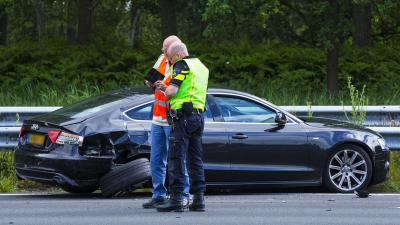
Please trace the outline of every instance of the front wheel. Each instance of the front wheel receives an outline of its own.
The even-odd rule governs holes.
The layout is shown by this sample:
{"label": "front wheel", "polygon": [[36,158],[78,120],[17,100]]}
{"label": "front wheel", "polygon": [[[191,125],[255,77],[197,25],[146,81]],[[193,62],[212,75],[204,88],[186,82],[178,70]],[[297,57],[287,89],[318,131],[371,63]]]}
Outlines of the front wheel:
{"label": "front wheel", "polygon": [[372,163],[370,158],[368,154],[361,147],[353,145],[346,145],[340,147],[328,158],[324,176],[325,186],[330,190],[334,192],[349,193],[365,188],[370,182],[372,175]]}

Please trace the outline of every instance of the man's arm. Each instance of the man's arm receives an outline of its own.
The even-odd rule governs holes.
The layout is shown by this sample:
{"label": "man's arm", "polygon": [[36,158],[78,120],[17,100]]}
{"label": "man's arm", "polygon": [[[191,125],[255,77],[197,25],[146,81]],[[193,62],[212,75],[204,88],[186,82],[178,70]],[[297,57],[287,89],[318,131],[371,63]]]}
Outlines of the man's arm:
{"label": "man's arm", "polygon": [[165,95],[169,98],[177,94],[179,88],[182,83],[186,78],[189,74],[189,68],[185,61],[181,60],[181,61],[176,62],[174,66],[174,69],[172,77],[170,84],[166,89],[165,91]]}

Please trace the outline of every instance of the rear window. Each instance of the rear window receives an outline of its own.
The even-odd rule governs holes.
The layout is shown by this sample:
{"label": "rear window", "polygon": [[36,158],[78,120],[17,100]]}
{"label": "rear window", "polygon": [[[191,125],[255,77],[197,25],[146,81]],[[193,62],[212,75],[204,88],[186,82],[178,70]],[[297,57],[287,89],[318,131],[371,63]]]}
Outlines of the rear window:
{"label": "rear window", "polygon": [[124,99],[125,98],[121,96],[109,95],[98,95],[100,96],[93,97],[79,102],[52,112],[50,113],[52,114],[66,116],[72,118],[83,118],[94,115],[94,114],[110,107],[112,107],[121,103]]}

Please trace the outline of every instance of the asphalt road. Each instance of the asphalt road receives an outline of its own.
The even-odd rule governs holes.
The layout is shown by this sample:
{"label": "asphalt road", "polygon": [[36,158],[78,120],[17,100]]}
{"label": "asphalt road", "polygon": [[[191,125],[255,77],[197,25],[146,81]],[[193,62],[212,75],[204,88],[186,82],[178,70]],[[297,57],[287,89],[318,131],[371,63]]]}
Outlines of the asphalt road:
{"label": "asphalt road", "polygon": [[237,225],[249,224],[278,225],[282,224],[309,225],[341,224],[346,225],[360,224],[358,225],[386,224],[391,225],[400,224],[400,195],[392,194],[377,194],[365,199],[358,198],[354,195],[333,194],[291,193],[273,193],[239,194],[216,194],[206,196],[207,211],[203,213],[195,212],[173,213],[159,213],[152,209],[142,209],[141,204],[146,201],[148,197],[139,194],[123,198],[105,199],[98,194],[90,195],[47,194],[27,195],[0,195],[0,225],[7,225],[11,224],[58,225],[84,224],[93,225],[129,224],[154,225],[203,224],[218,225],[222,224]]}

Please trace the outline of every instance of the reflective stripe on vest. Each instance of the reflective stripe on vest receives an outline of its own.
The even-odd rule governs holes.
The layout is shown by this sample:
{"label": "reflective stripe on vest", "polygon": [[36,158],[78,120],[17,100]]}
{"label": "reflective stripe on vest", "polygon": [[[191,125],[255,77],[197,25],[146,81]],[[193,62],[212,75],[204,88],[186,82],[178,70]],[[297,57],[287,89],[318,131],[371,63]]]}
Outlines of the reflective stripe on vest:
{"label": "reflective stripe on vest", "polygon": [[[190,71],[186,78],[182,83],[178,89],[178,91],[175,96],[171,97],[170,102],[171,108],[178,109],[182,108],[182,104],[185,102],[192,102],[194,108],[204,110],[207,91],[208,81],[209,75],[209,71],[201,61],[197,58],[190,58],[188,59],[183,59],[187,64]],[[170,70],[173,71],[173,68]]]}
{"label": "reflective stripe on vest", "polygon": [[[169,104],[168,103],[169,99],[166,97],[164,93],[158,90],[156,90],[154,94],[155,98],[155,101],[153,107],[153,121],[155,121],[159,123],[163,123],[166,124],[167,122],[166,117],[167,119],[167,108]],[[171,76],[169,73],[164,79],[164,84],[168,86],[170,82],[171,78]]]}
{"label": "reflective stripe on vest", "polygon": [[165,101],[156,99],[154,103],[155,104],[166,107],[168,106],[168,101]]}

